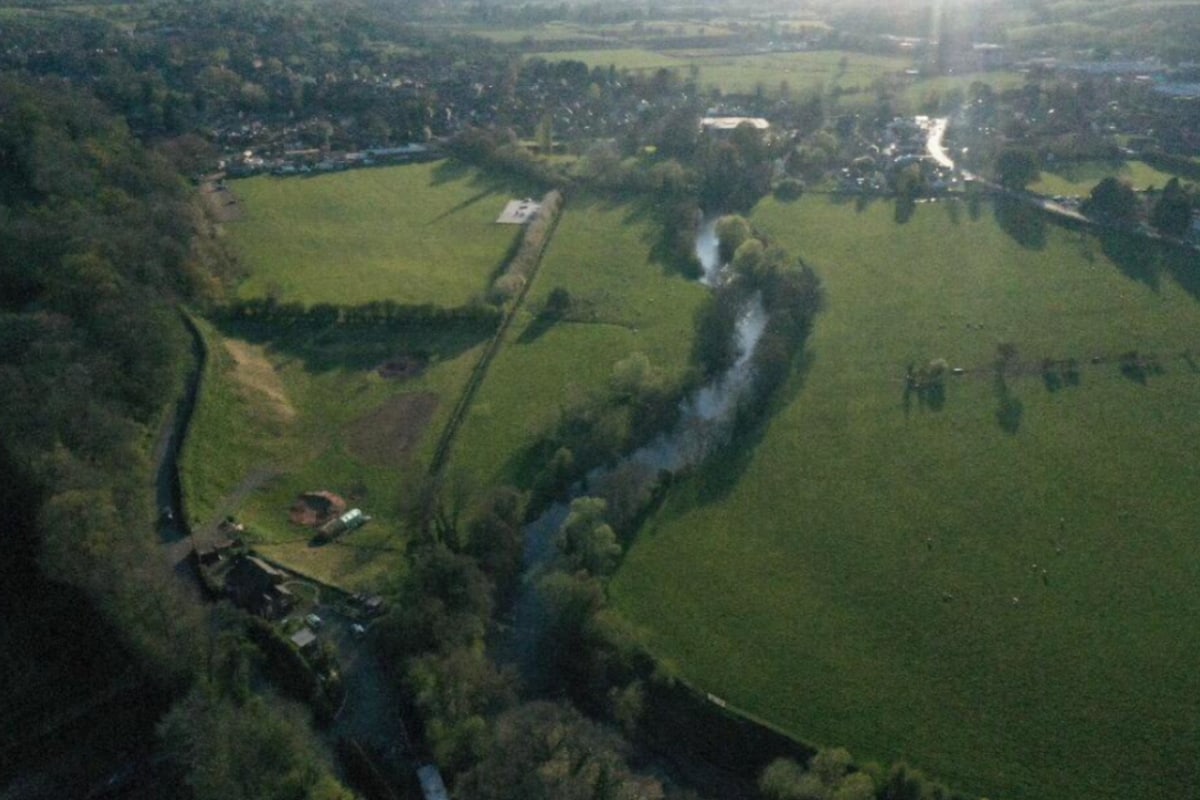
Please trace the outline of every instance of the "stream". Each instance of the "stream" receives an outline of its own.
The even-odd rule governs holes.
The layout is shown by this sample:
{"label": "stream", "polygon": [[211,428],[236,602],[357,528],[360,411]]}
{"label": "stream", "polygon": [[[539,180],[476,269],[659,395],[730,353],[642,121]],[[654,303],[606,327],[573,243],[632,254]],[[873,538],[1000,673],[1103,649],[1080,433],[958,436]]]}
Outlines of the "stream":
{"label": "stream", "polygon": [[[550,676],[547,665],[538,657],[537,644],[547,616],[535,589],[537,580],[552,564],[556,550],[555,536],[569,512],[570,500],[593,491],[603,496],[605,483],[616,480],[633,481],[636,486],[649,487],[664,469],[672,472],[697,465],[727,440],[739,402],[751,386],[753,357],[768,320],[760,293],[755,293],[744,303],[734,329],[738,355],[731,367],[708,383],[698,388],[681,402],[679,422],[611,467],[595,469],[570,490],[570,499],[554,503],[524,528],[523,581],[513,607],[512,623],[495,644],[498,662],[514,664],[529,690],[536,692],[547,686]],[[697,229],[695,251],[702,268],[698,283],[716,288],[729,278],[728,266],[720,262],[714,217],[704,219]]]}

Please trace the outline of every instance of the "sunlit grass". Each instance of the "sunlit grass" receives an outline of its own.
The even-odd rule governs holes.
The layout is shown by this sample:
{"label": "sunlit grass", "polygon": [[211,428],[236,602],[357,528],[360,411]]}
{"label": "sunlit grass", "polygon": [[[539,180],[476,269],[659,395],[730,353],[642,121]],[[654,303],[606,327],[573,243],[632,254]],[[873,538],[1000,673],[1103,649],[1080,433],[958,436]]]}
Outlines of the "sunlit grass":
{"label": "sunlit grass", "polygon": [[1138,191],[1153,187],[1161,189],[1174,177],[1140,161],[1107,162],[1103,161],[1086,161],[1043,166],[1039,180],[1030,185],[1030,190],[1044,195],[1087,196],[1099,181],[1111,176],[1128,183]]}
{"label": "sunlit grass", "polygon": [[[1022,226],[984,206],[977,220],[962,206],[921,205],[907,225],[896,224],[890,202],[856,208],[809,197],[792,206],[764,200],[754,221],[812,264],[825,282],[828,302],[809,344],[811,362],[761,436],[674,489],[665,507],[640,535],[611,587],[616,604],[648,632],[650,646],[697,685],[816,744],[846,746],[862,760],[907,760],[964,792],[1004,798],[1158,798],[1200,781],[1200,738],[1189,733],[1200,708],[1193,665],[1200,657],[1200,637],[1192,622],[1200,611],[1200,546],[1193,535],[1200,499],[1194,491],[1200,435],[1200,373],[1182,353],[1200,346],[1200,290],[1194,258],[1162,258],[1144,245],[1123,247],[1027,220]],[[903,402],[905,366],[941,357],[969,372],[949,379],[944,409]],[[1158,355],[1162,371],[1140,382],[1125,376],[1114,361],[1091,362],[1132,350]],[[1039,365],[1043,358],[1078,358],[1081,382],[1048,389]],[[993,364],[999,342],[1013,342],[1026,368],[997,385]]]}
{"label": "sunlit grass", "polygon": [[[606,392],[614,364],[634,352],[644,353],[669,381],[679,380],[687,366],[691,347],[694,315],[706,291],[694,281],[669,273],[649,256],[656,229],[639,206],[579,198],[568,203],[528,298],[525,313],[513,327],[476,398],[455,447],[451,468],[472,476],[479,486],[519,481],[518,466],[522,453],[552,429],[562,413],[592,396]],[[554,288],[565,288],[572,297],[574,321],[565,320],[543,328],[533,316]]]}
{"label": "sunlit grass", "polygon": [[355,170],[311,177],[257,177],[230,183],[242,205],[245,218],[226,227],[250,274],[238,289],[242,298],[274,294],[289,302],[354,304],[379,300],[457,306],[483,295],[516,233],[515,227],[493,224],[513,191],[474,172],[441,163]]}

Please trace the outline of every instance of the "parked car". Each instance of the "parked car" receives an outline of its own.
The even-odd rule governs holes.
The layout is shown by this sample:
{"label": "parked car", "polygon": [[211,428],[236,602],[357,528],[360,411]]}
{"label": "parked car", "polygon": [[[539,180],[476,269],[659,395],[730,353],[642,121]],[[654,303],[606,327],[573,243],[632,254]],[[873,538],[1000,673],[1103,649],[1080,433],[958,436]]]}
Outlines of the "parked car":
{"label": "parked car", "polygon": [[362,625],[358,623],[351,624],[351,630],[353,634],[356,638],[363,638],[366,633],[366,628]]}
{"label": "parked car", "polygon": [[310,613],[304,618],[309,627],[315,630],[319,629],[323,625],[323,621],[319,616],[314,613]]}

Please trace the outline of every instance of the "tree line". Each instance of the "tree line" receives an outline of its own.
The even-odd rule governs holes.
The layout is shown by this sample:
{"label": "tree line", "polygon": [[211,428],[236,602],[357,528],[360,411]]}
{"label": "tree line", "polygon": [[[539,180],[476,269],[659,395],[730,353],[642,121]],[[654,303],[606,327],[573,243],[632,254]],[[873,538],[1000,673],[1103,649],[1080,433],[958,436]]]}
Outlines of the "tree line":
{"label": "tree line", "polygon": [[[152,771],[159,796],[206,798],[350,798],[333,777],[327,756],[308,731],[305,713],[271,695],[248,690],[262,680],[263,667],[245,648],[244,632],[214,623],[185,593],[156,542],[150,446],[187,370],[188,342],[176,306],[184,302],[203,307],[215,301],[232,266],[185,182],[162,154],[146,148],[90,93],[67,81],[0,76],[0,483],[16,491],[4,497],[6,579],[0,589],[6,630],[30,631],[19,648],[6,647],[8,675],[35,676],[4,685],[0,699],[7,709],[37,698],[44,718],[53,717],[58,699],[101,690],[107,674],[90,669],[115,658],[138,682],[140,703],[172,703],[157,738],[145,730],[120,729],[127,752],[149,747],[166,758]],[[83,796],[88,772],[71,773],[73,759],[55,759],[63,796]],[[103,628],[87,636],[70,635],[69,619],[98,619]],[[114,723],[108,714],[93,722],[108,731]],[[33,684],[39,673],[49,675],[54,685]]]}
{"label": "tree line", "polygon": [[452,325],[461,325],[491,331],[499,324],[501,313],[497,308],[480,303],[454,307],[444,307],[431,304],[403,304],[391,300],[373,301],[351,306],[322,303],[307,305],[297,302],[282,302],[269,297],[237,299],[214,308],[211,315],[229,321],[266,323],[274,325],[300,325],[316,327],[398,327],[425,328]]}

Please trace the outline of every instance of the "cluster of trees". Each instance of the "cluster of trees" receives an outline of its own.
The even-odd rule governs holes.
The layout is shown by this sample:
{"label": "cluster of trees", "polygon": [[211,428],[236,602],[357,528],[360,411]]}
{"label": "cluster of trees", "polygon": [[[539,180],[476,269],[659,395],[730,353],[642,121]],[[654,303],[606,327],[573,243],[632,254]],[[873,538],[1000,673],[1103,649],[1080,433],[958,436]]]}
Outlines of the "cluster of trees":
{"label": "cluster of trees", "polygon": [[759,776],[759,788],[767,800],[951,800],[958,796],[939,784],[928,780],[919,772],[900,762],[887,770],[873,763],[856,770],[849,752],[841,748],[827,748],[815,753],[805,767],[790,758],[780,758],[770,763]]}
{"label": "cluster of trees", "polygon": [[[472,800],[576,797],[587,800],[621,797],[635,800],[662,797],[657,782],[636,777],[624,762],[628,747],[616,734],[590,721],[565,702],[518,702],[516,675],[510,669],[499,669],[490,658],[483,640],[493,629],[497,610],[509,606],[519,589],[525,497],[511,488],[497,489],[474,507],[466,507],[466,495],[450,481],[427,488],[437,496],[423,506],[432,510],[423,524],[425,533],[410,553],[409,569],[393,608],[372,631],[378,652],[413,710],[431,754],[454,786],[456,796]],[[604,505],[582,504],[561,533],[564,564],[611,570],[620,549],[601,517]],[[558,619],[572,618],[569,599],[553,612]],[[557,632],[568,622],[550,625]]]}
{"label": "cluster of trees", "polygon": [[186,335],[171,305],[174,297],[199,295],[205,264],[196,236],[198,216],[182,184],[166,162],[135,142],[125,126],[85,93],[58,82],[30,84],[0,75],[0,437],[7,467],[37,489],[21,501],[37,510],[36,530],[6,529],[6,544],[18,560],[36,560],[41,573],[85,590],[158,677],[171,684],[185,677],[193,648],[187,630],[196,617],[181,599],[169,575],[162,575],[148,535],[153,515],[146,487],[151,465],[143,445],[163,406],[174,394],[187,353]]}
{"label": "cluster of trees", "polygon": [[164,751],[180,772],[180,781],[194,800],[351,800],[355,797],[332,776],[328,755],[313,735],[306,714],[299,708],[267,697],[250,694],[235,699],[210,682],[201,682],[173,707],[158,727]]}
{"label": "cluster of trees", "polygon": [[1177,237],[1185,236],[1192,226],[1193,211],[1197,206],[1194,186],[1190,191],[1185,189],[1178,178],[1172,178],[1158,196],[1150,212],[1149,223],[1164,234]]}
{"label": "cluster of trees", "polygon": [[355,306],[343,306],[327,303],[320,303],[309,306],[296,302],[281,302],[271,296],[259,298],[236,299],[213,310],[215,316],[232,321],[259,322],[285,326],[301,325],[324,328],[332,326],[363,327],[434,328],[442,326],[464,326],[476,329],[494,330],[499,323],[501,315],[494,307],[478,304],[455,307],[443,307],[430,304],[408,305],[389,300],[373,301]]}
{"label": "cluster of trees", "polygon": [[532,483],[533,507],[542,507],[596,467],[614,465],[620,457],[673,426],[680,413],[680,400],[695,383],[695,376],[686,376],[679,382],[668,381],[660,368],[652,363],[644,353],[636,352],[614,362],[610,379],[605,389],[570,408],[564,409],[554,430],[535,445],[528,454],[535,476]]}
{"label": "cluster of trees", "polygon": [[811,268],[753,228],[748,221],[738,215],[727,215],[717,222],[719,256],[732,267],[734,279],[713,294],[708,305],[699,314],[694,356],[701,373],[710,377],[727,369],[738,356],[734,332],[738,315],[750,296],[759,294],[767,317],[766,327],[752,357],[754,377],[749,395],[743,402],[742,420],[754,419],[767,408],[776,391],[785,383],[802,351],[813,321],[824,300],[819,279]]}
{"label": "cluster of trees", "polygon": [[66,595],[79,605],[59,612],[90,619],[88,605],[98,609],[109,626],[99,637],[64,637],[59,619],[39,619],[35,628],[45,640],[8,653],[57,681],[53,688],[36,687],[37,696],[52,707],[56,697],[77,697],[71,679],[102,692],[103,674],[72,674],[81,665],[103,663],[107,655],[83,646],[114,649],[142,682],[141,696],[176,696],[195,687],[163,723],[165,752],[174,768],[165,780],[185,783],[194,797],[349,797],[333,780],[323,757],[287,708],[269,698],[254,698],[249,690],[253,659],[239,645],[223,639],[221,658],[205,657],[205,642],[215,645],[201,609],[185,594],[156,542],[149,447],[165,406],[178,393],[191,351],[175,305],[181,301],[209,303],[227,264],[184,182],[164,157],[143,147],[93,96],[65,82],[0,76],[0,462],[4,486],[23,487],[4,506],[22,510],[4,530],[8,579],[0,589],[6,624],[26,629],[22,615],[44,613],[45,602],[30,603],[28,595]]}
{"label": "cluster of trees", "polygon": [[493,301],[500,304],[517,297],[530,280],[561,212],[563,201],[562,193],[553,189],[543,197],[537,215],[524,226],[515,252],[508,261],[503,272],[493,283],[491,293]]}

